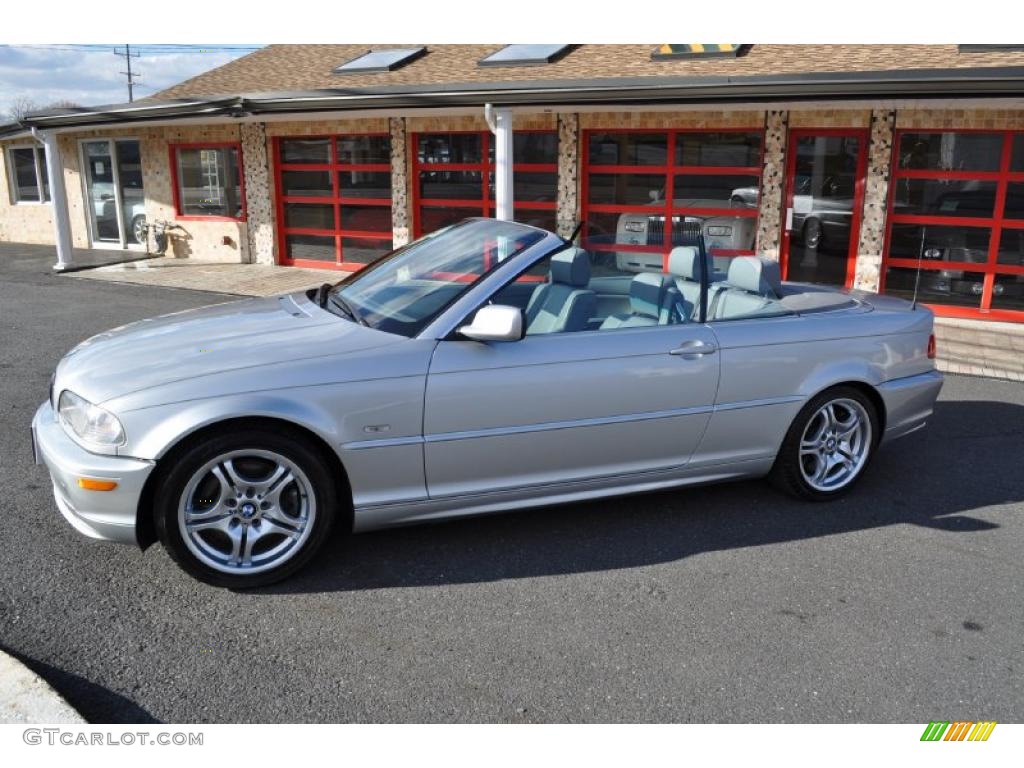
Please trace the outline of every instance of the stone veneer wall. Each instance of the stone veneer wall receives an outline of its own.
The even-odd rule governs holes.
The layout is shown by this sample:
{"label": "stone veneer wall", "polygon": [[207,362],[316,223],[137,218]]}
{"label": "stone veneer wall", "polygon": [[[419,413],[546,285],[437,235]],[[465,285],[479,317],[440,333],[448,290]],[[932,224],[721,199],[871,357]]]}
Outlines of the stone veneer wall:
{"label": "stone veneer wall", "polygon": [[558,234],[565,238],[569,237],[577,225],[580,210],[579,159],[579,116],[575,114],[558,114],[558,168],[556,221]]}
{"label": "stone veneer wall", "polygon": [[872,112],[862,219],[859,234],[854,288],[870,291],[878,291],[885,236],[889,180],[892,157],[895,112],[891,110],[876,110]]}
{"label": "stone veneer wall", "polygon": [[266,127],[264,123],[243,123],[240,127],[247,217],[248,261],[253,263],[274,264],[275,258],[274,207],[272,203]]}
{"label": "stone veneer wall", "polygon": [[391,118],[389,122],[391,141],[392,220],[393,224],[393,247],[397,248],[407,244],[411,239],[411,215],[409,193],[408,143],[405,118]]}
{"label": "stone veneer wall", "polygon": [[788,130],[789,112],[776,110],[767,112],[764,117],[765,134],[763,152],[763,162],[759,208],[758,229],[755,247],[756,254],[778,261],[780,252],[781,226],[781,214],[786,163],[786,149]]}

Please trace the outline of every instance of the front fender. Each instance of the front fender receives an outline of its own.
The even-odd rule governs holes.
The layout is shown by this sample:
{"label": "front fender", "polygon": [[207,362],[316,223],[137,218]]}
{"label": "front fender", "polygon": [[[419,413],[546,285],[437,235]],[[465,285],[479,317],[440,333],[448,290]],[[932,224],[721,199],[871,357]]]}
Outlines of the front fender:
{"label": "front fender", "polygon": [[331,415],[319,404],[308,399],[300,399],[287,393],[250,393],[159,406],[128,412],[121,417],[131,442],[119,450],[120,454],[157,461],[172,448],[190,435],[210,425],[232,419],[264,417],[287,421],[307,429],[317,435],[336,451],[341,439]]}

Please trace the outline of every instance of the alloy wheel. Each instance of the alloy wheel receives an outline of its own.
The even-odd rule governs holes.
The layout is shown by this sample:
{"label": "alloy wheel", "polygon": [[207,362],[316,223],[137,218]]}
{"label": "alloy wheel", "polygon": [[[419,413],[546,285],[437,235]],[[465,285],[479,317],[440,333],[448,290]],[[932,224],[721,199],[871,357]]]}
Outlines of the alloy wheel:
{"label": "alloy wheel", "polygon": [[799,463],[804,480],[815,490],[823,492],[836,491],[848,485],[860,472],[867,462],[872,444],[872,430],[871,421],[863,405],[855,400],[847,398],[840,398],[828,402],[821,406],[808,421],[801,437]]}
{"label": "alloy wheel", "polygon": [[178,506],[178,524],[185,546],[200,561],[221,572],[237,575],[259,573],[282,565],[298,553],[312,531],[316,516],[316,504],[310,481],[300,467],[281,454],[271,451],[253,449],[232,451],[207,462],[194,473],[186,485]]}

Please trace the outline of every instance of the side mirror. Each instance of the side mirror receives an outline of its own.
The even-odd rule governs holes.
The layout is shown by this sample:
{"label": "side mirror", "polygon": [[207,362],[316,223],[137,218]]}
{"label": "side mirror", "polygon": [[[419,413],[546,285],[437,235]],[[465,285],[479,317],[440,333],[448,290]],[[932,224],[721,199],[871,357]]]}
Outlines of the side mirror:
{"label": "side mirror", "polygon": [[506,305],[485,305],[477,311],[471,324],[460,327],[457,332],[466,338],[478,341],[519,341],[525,336],[525,327],[524,312],[518,308]]}

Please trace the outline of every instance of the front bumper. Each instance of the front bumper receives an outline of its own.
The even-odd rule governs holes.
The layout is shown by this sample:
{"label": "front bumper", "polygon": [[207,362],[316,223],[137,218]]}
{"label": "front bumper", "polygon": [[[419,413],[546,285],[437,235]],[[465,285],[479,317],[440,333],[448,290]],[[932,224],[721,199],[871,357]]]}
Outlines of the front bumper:
{"label": "front bumper", "polygon": [[[76,530],[89,537],[125,543],[136,543],[136,515],[144,484],[155,466],[154,462],[131,458],[93,454],[83,449],[68,436],[56,418],[50,403],[45,401],[38,409],[32,421],[32,433],[36,463],[45,465],[51,476],[56,504],[65,518]],[[84,490],[77,483],[81,477],[116,481],[117,487],[111,491]]]}
{"label": "front bumper", "polygon": [[934,405],[942,386],[945,377],[939,372],[934,370],[921,374],[892,380],[879,385],[878,390],[885,404],[886,417],[886,429],[883,437],[886,441],[906,435],[924,426],[933,411]]}

